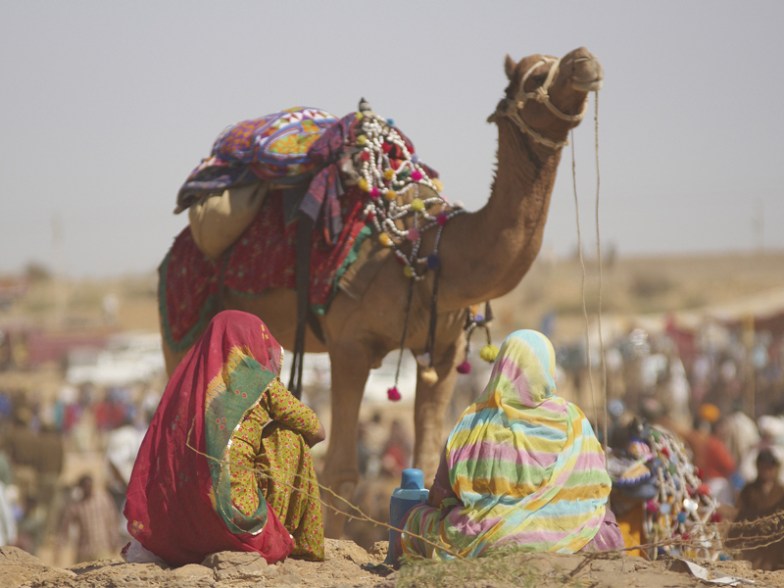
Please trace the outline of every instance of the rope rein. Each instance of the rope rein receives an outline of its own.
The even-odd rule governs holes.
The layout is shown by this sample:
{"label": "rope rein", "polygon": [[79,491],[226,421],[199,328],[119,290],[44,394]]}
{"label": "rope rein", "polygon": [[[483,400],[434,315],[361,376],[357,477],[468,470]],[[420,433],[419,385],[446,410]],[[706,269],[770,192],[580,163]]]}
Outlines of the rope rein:
{"label": "rope rein", "polygon": [[[598,408],[595,400],[593,374],[591,366],[591,351],[589,331],[589,318],[587,309],[586,290],[585,286],[586,278],[586,270],[583,252],[579,206],[579,202],[577,193],[576,164],[574,146],[572,142],[571,151],[571,164],[576,226],[578,256],[581,269],[580,288],[583,315],[585,323],[585,329],[584,338],[588,371],[589,388],[592,407],[594,411],[594,417],[598,427],[599,422],[598,417]],[[580,391],[576,390],[578,396]]]}
{"label": "rope rein", "polygon": [[599,205],[600,201],[600,184],[599,135],[599,94],[595,91],[594,100],[594,144],[596,181],[595,196],[595,230],[598,283],[597,287],[598,293],[597,324],[600,352],[602,379],[603,405],[603,439],[605,450],[608,446],[608,424],[607,369],[602,327],[603,281],[603,263],[601,251]]}
{"label": "rope rein", "polygon": [[599,211],[600,189],[600,177],[598,129],[598,92],[594,92],[594,141],[596,180],[595,201],[595,225],[596,255],[598,274],[597,324],[601,370],[602,413],[603,419],[599,418],[599,408],[596,402],[591,354],[589,317],[587,307],[585,283],[586,279],[586,268],[583,252],[577,191],[575,152],[573,144],[571,149],[573,193],[574,197],[578,255],[581,268],[581,291],[582,307],[585,324],[585,344],[590,396],[597,428],[602,425],[602,443],[606,452],[608,444],[607,372],[602,327],[602,299],[603,281]]}

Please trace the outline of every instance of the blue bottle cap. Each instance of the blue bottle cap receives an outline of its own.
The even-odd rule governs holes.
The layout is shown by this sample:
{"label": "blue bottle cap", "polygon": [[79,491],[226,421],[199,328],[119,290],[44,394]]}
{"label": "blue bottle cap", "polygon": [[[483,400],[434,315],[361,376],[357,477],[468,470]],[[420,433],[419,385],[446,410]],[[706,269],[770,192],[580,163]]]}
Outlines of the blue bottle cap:
{"label": "blue bottle cap", "polygon": [[417,468],[407,468],[402,471],[401,488],[406,489],[420,489],[424,488],[424,475],[422,470]]}

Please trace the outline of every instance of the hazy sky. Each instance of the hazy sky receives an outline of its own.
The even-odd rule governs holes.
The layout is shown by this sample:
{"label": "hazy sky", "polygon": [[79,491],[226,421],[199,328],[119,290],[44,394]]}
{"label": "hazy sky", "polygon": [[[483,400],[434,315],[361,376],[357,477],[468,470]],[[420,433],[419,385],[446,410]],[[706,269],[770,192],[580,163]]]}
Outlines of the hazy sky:
{"label": "hazy sky", "polygon": [[[390,118],[413,140],[422,159],[441,173],[446,196],[474,211],[487,199],[495,159],[496,129],[485,122],[506,86],[502,60],[507,52],[516,59],[537,52],[559,55],[586,45],[605,67],[605,84],[599,95],[600,227],[602,245],[614,244],[622,254],[752,250],[759,246],[784,249],[784,63],[784,1],[596,1],[376,2],[320,1],[76,1],[0,0],[0,274],[17,271],[33,260],[76,276],[104,276],[155,269],[188,217],[172,215],[177,189],[226,125],[296,105],[318,106],[340,116],[354,110],[360,97],[366,97],[377,113]],[[593,98],[590,115],[574,133],[583,245],[593,252],[595,183]],[[577,243],[569,147],[559,169],[544,246],[560,254],[572,251]]]}

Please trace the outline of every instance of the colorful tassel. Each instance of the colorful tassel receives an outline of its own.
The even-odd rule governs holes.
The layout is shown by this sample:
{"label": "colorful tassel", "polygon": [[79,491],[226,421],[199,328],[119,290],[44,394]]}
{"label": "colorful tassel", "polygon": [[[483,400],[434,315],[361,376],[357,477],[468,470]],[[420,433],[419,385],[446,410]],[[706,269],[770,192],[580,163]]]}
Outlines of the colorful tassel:
{"label": "colorful tassel", "polygon": [[480,357],[485,361],[489,363],[494,362],[498,354],[499,350],[497,346],[490,344],[486,344],[480,351]]}
{"label": "colorful tassel", "polygon": [[432,367],[428,367],[421,370],[419,376],[422,382],[428,385],[434,385],[438,380],[438,375],[436,370]]}

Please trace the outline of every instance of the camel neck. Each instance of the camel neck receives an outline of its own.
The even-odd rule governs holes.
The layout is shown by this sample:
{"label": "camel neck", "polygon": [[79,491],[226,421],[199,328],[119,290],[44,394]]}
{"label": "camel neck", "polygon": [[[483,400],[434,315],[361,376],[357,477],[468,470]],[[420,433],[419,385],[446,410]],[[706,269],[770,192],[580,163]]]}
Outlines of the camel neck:
{"label": "camel neck", "polygon": [[512,290],[521,280],[530,267],[540,249],[552,191],[561,152],[538,146],[521,134],[513,123],[505,119],[499,121],[499,133],[497,157],[497,169],[490,197],[485,206],[476,212],[459,216],[452,220],[443,235],[441,248],[443,263],[443,293],[442,308],[456,308],[498,297]]}

